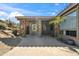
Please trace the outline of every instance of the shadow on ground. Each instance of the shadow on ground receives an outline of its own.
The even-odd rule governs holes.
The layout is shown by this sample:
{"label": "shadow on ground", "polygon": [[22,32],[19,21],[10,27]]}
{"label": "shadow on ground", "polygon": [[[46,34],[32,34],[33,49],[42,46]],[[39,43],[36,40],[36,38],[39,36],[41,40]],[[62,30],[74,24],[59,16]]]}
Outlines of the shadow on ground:
{"label": "shadow on ground", "polygon": [[14,47],[18,45],[20,43],[21,39],[19,38],[0,38],[0,41],[5,44],[9,46]]}

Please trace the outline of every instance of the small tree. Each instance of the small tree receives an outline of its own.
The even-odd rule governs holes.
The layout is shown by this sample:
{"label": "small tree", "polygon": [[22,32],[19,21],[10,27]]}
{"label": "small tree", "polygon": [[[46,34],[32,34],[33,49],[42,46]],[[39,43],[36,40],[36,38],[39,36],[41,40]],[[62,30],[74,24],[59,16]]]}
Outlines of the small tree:
{"label": "small tree", "polygon": [[59,25],[61,21],[61,17],[59,16],[55,16],[57,17],[53,17],[49,23],[50,24],[54,24],[54,35],[57,36],[58,36],[60,29],[59,30]]}

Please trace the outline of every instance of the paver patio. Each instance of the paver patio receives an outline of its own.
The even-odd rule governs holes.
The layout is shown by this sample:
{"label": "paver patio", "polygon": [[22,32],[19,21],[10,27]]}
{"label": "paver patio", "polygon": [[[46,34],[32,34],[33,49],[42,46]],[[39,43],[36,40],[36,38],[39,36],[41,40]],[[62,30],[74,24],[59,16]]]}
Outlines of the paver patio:
{"label": "paver patio", "polygon": [[65,44],[58,41],[54,38],[47,36],[40,37],[36,36],[28,36],[24,38],[22,38],[22,40],[18,46],[14,48],[10,51],[7,53],[3,55],[6,56],[26,56],[30,55],[30,56],[34,55],[37,56],[35,55],[39,56],[44,55],[42,56],[50,55],[54,56],[57,55],[55,56],[59,55],[61,56],[61,55],[65,56],[69,55],[67,56],[72,55],[76,55],[74,56],[79,55],[77,53],[69,49],[69,47],[73,47],[73,48],[75,47],[71,46]]}

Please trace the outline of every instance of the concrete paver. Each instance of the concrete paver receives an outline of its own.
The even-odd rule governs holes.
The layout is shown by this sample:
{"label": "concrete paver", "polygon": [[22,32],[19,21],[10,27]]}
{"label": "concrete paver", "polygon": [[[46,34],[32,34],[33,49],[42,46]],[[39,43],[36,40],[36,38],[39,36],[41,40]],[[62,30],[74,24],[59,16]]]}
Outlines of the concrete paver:
{"label": "concrete paver", "polygon": [[72,51],[68,48],[70,46],[68,45],[67,45],[58,41],[55,39],[51,37],[47,36],[42,37],[34,36],[28,36],[24,38],[22,38],[22,40],[19,45],[7,53],[3,55],[6,56],[30,56],[28,55],[33,56],[42,56],[40,55],[45,56],[51,56],[49,55],[54,56],[69,56],[69,55],[73,56],[73,55],[77,56],[78,54],[76,52]]}

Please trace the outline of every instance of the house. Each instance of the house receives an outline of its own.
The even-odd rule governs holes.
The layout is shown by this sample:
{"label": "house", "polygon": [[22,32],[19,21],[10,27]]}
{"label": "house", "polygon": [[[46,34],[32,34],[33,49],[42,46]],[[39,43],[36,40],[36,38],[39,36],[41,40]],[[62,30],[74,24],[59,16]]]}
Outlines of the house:
{"label": "house", "polygon": [[[79,4],[77,3],[71,3],[71,5],[70,3],[68,7],[67,7],[58,14],[57,17],[61,19],[59,19],[60,21],[60,23],[55,25],[54,26],[54,28],[53,29],[55,30],[51,30],[53,26],[50,26],[49,22],[50,22],[53,17],[54,16],[16,16],[16,17],[20,22],[20,31],[21,35],[25,36],[25,35],[29,34],[30,35],[35,35],[39,36],[44,35],[50,35],[51,33],[51,31],[56,33],[52,33],[54,34],[60,34],[69,38],[71,38],[75,41],[78,46],[79,44]],[[60,33],[57,33],[58,32]]]}
{"label": "house", "polygon": [[79,44],[79,4],[77,3],[73,3],[71,4],[57,15],[58,16],[60,16],[62,21],[61,21],[60,25],[60,29],[62,33],[62,35],[66,36],[73,39],[76,43],[78,46]]}

